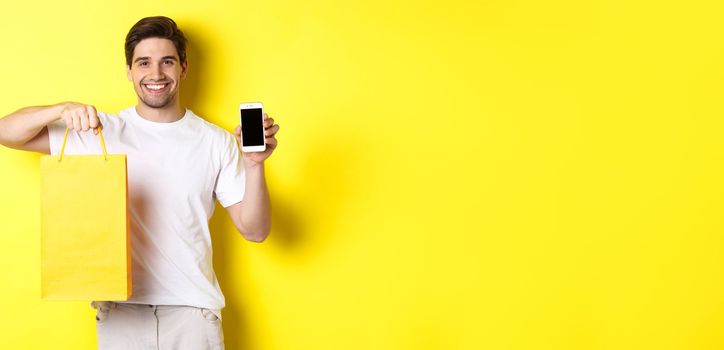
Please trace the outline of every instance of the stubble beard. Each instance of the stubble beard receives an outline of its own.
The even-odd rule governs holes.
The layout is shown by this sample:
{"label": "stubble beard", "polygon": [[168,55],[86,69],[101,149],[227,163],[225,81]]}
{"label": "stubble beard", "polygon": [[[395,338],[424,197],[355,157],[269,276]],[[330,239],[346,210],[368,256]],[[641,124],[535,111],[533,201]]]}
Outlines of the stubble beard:
{"label": "stubble beard", "polygon": [[153,108],[161,108],[165,107],[170,104],[173,99],[173,96],[166,96],[165,98],[158,100],[151,99],[147,99],[142,96],[140,96],[141,101],[147,106]]}

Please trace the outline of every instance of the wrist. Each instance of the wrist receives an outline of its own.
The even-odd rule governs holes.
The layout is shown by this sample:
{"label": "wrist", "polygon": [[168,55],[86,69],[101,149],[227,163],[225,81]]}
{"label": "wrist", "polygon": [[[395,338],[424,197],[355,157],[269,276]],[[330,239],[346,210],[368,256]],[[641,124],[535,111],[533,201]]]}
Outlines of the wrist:
{"label": "wrist", "polygon": [[63,102],[61,103],[53,104],[44,106],[37,109],[38,114],[37,115],[42,118],[44,126],[62,119],[62,115],[65,110],[65,103]]}
{"label": "wrist", "polygon": [[245,169],[250,169],[248,170],[255,169],[263,169],[264,167],[264,161],[259,161],[261,162],[251,160],[245,156],[242,157]]}
{"label": "wrist", "polygon": [[68,108],[69,102],[62,102],[55,105],[54,104],[55,109],[55,113],[54,114],[58,117],[56,118],[57,120],[61,119],[61,116],[64,111]]}

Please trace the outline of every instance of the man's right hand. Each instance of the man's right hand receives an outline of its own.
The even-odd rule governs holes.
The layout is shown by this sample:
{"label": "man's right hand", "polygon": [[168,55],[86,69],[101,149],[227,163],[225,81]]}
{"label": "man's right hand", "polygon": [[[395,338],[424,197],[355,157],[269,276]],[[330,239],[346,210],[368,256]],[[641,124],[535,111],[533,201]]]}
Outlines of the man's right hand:
{"label": "man's right hand", "polygon": [[60,117],[65,123],[67,128],[79,131],[86,131],[93,129],[94,134],[98,135],[98,129],[101,125],[97,113],[95,106],[72,102],[65,102],[63,105],[63,109]]}

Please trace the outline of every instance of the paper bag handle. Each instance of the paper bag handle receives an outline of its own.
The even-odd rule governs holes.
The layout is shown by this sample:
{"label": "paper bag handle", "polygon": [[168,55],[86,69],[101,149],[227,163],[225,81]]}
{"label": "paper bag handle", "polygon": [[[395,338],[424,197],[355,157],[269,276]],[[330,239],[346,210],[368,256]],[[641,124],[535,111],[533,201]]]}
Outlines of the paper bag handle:
{"label": "paper bag handle", "polygon": [[[102,132],[102,126],[99,125],[98,129],[99,133],[98,133],[103,154],[104,158],[104,160],[107,160],[107,152]],[[67,127],[66,129],[58,161],[60,162],[61,161],[64,154],[64,151],[67,141],[69,130]]]}

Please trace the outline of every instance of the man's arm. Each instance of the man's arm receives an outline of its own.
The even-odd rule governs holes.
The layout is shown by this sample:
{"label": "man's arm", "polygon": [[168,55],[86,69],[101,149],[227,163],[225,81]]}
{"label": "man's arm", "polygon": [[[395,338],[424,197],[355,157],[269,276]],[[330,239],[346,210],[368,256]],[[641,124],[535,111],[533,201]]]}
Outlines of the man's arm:
{"label": "man's arm", "polygon": [[[270,233],[271,225],[271,206],[265,178],[264,161],[270,156],[277,146],[277,140],[275,136],[279,129],[279,125],[275,124],[273,119],[264,112],[264,120],[266,151],[243,154],[243,164],[245,168],[245,189],[243,201],[227,207],[227,209],[236,228],[246,239],[255,242],[263,242]],[[243,144],[240,126],[236,126],[234,133],[239,141]]]}
{"label": "man's arm", "polygon": [[38,152],[48,154],[50,153],[48,132],[45,126],[59,119],[63,108],[62,104],[55,104],[57,105],[29,107],[23,108],[0,119],[0,144],[15,149]]}
{"label": "man's arm", "polygon": [[243,201],[227,207],[227,209],[234,224],[237,229],[247,240],[255,242],[263,242],[269,234],[271,226],[271,212],[269,196],[266,184],[263,163],[250,165],[245,162],[245,178],[246,176],[244,199]]}
{"label": "man's arm", "polygon": [[62,118],[68,127],[79,131],[93,129],[97,134],[97,128],[100,124],[95,107],[72,102],[65,102],[47,106],[25,107],[0,119],[0,144],[11,148],[50,154],[49,139],[47,125]]}

